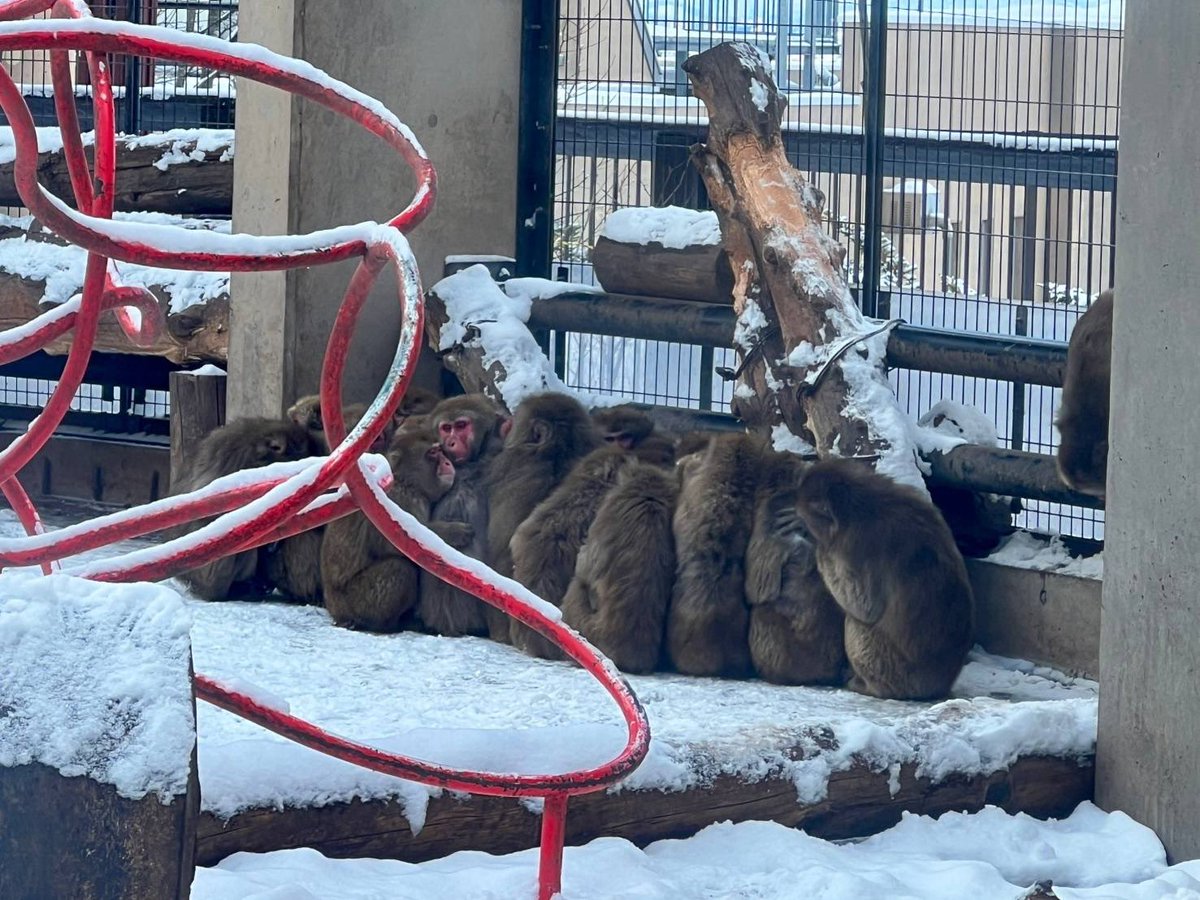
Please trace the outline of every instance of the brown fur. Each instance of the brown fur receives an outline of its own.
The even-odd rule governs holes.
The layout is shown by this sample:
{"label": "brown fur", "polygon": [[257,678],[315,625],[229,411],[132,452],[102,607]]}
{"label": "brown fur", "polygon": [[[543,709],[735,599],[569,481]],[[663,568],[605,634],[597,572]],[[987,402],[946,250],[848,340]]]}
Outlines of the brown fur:
{"label": "brown fur", "polygon": [[1106,490],[1113,303],[1113,291],[1104,291],[1076,323],[1069,342],[1066,369],[1057,421],[1060,437],[1057,459],[1058,473],[1065,484],[1075,490],[1102,498]]}
{"label": "brown fur", "polygon": [[[432,521],[439,523],[465,523],[473,529],[472,540],[459,549],[474,558],[484,560],[487,552],[488,504],[486,479],[489,467],[502,446],[500,428],[505,419],[500,408],[481,394],[449,398],[441,402],[429,416],[431,426],[436,431],[440,423],[452,422],[463,417],[472,419],[472,441],[467,457],[456,464],[456,477],[453,487],[433,506]],[[416,615],[424,626],[435,633],[452,636],[487,634],[486,604],[469,594],[451,586],[431,574],[423,572],[421,576],[420,597]]]}
{"label": "brown fur", "polygon": [[591,412],[592,419],[604,440],[609,443],[618,443],[627,448],[635,447],[648,437],[655,429],[654,420],[645,412],[630,404],[623,404],[618,406],[597,408]]}
{"label": "brown fur", "polygon": [[752,670],[748,644],[749,613],[745,596],[745,560],[764,445],[760,438],[742,434],[715,435],[701,457],[689,457],[679,469],[681,488],[673,522],[677,561],[675,582],[667,624],[667,649],[671,662],[683,674],[747,676]]}
{"label": "brown fur", "polygon": [[844,617],[817,570],[816,552],[811,535],[797,519],[791,527],[778,527],[776,513],[778,500],[796,489],[808,465],[793,454],[767,452],[754,511],[754,520],[746,555],[746,597],[750,605],[749,650],[757,674],[768,681],[786,684],[840,684],[845,682],[847,663],[844,646]]}
{"label": "brown fur", "polygon": [[[173,488],[173,494],[183,494],[207,485],[217,478],[245,469],[262,467],[277,462],[302,459],[310,453],[306,429],[295,423],[262,418],[247,418],[232,422],[215,430],[203,439],[187,470],[181,474]],[[259,569],[260,550],[256,549],[223,558],[182,574],[181,578],[196,595],[207,600],[225,599],[238,586],[252,590],[266,590],[264,585],[255,584]],[[213,519],[207,519],[193,525],[172,531],[171,537],[176,537],[197,529]]]}
{"label": "brown fur", "polygon": [[845,645],[854,676],[850,688],[877,697],[914,700],[944,698],[959,673],[972,642],[973,600],[964,562],[940,513],[916,489],[896,483],[862,465],[846,460],[826,460],[811,467],[797,490],[795,510],[817,542],[817,566],[828,588],[845,614]]}
{"label": "brown fur", "polygon": [[[327,525],[321,558],[325,604],[336,625],[378,632],[398,631],[407,624],[418,597],[418,567],[406,558],[374,527],[363,513],[355,513]],[[439,464],[446,464],[433,432],[405,431],[388,453],[395,480],[387,495],[399,506],[424,524],[429,524],[431,505],[451,486],[438,478]],[[469,526],[458,524],[457,530],[442,534],[447,540],[469,538]]]}
{"label": "brown fur", "polygon": [[[489,490],[488,562],[500,575],[513,575],[513,560],[510,543],[516,530],[540,502],[552,493],[578,461],[600,445],[601,440],[588,414],[574,398],[563,394],[547,393],[528,398],[517,410],[502,450],[491,467],[488,479]],[[502,641],[510,641],[508,616],[488,607],[489,636]]]}
{"label": "brown fur", "polygon": [[562,603],[564,621],[599,648],[625,673],[648,673],[658,668],[675,571],[675,557],[672,518],[678,493],[677,478],[670,472],[641,461],[623,467],[616,483],[600,505],[577,560],[574,575]]}

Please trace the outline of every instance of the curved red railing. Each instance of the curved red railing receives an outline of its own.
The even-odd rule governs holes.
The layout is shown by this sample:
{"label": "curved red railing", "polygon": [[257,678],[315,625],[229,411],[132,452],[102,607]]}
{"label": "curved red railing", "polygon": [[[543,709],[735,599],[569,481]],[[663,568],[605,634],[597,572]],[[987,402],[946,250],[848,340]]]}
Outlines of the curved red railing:
{"label": "curved red railing", "polygon": [[[82,294],[20,327],[0,333],[0,364],[21,358],[70,331],[73,340],[62,376],[40,416],[0,454],[0,487],[28,535],[0,541],[0,567],[40,565],[47,573],[64,558],[211,515],[219,518],[186,536],[132,553],[68,568],[69,573],[109,582],[160,579],[242,550],[266,544],[361,510],[391,542],[423,568],[507,613],[550,639],[597,679],[618,705],[628,727],[622,753],[603,766],[556,775],[516,775],[451,768],[382,751],[329,733],[313,724],[262,704],[199,673],[195,677],[195,696],[318,751],[373,770],[440,787],[485,795],[545,798],[537,897],[546,900],[559,891],[567,800],[572,795],[602,790],[638,767],[649,747],[649,721],[629,685],[603,656],[558,619],[556,611],[518,585],[451,549],[389,499],[387,462],[366,452],[402,400],[415,366],[425,311],[417,269],[405,236],[430,213],[436,192],[435,169],[412,133],[383,105],[307,64],[257,47],[154,27],[93,19],[83,0],[13,0],[0,4],[0,51],[49,50],[56,109],[75,202],[73,210],[37,181],[37,134],[29,109],[9,74],[0,68],[0,106],[14,132],[16,186],[25,205],[45,226],[88,251]],[[324,417],[333,452],[323,459],[280,464],[219,480],[199,490],[45,534],[35,506],[15,478],[57,429],[84,377],[102,311],[112,308],[131,341],[152,342],[164,326],[162,311],[147,290],[121,284],[109,259],[168,268],[219,271],[263,271],[326,264],[352,258],[359,260],[332,327],[323,366],[320,393],[324,410],[340,410],[343,369],[361,308],[382,270],[395,269],[402,322],[401,338],[383,386],[358,425],[348,433],[339,414]],[[360,124],[402,157],[418,183],[413,200],[386,224],[366,222],[298,236],[229,235],[113,220],[116,142],[112,87],[103,54],[141,55],[242,76],[309,99]],[[94,169],[84,153],[70,75],[68,51],[84,52],[91,76],[95,127]],[[49,11],[57,21],[25,18]]]}

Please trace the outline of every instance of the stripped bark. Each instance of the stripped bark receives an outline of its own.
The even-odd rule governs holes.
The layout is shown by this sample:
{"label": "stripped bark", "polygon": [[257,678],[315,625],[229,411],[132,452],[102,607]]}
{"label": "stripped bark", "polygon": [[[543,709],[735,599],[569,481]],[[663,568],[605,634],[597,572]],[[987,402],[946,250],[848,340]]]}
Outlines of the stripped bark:
{"label": "stripped bark", "polygon": [[[883,428],[872,427],[873,406],[864,395],[885,380],[881,341],[854,346],[829,367],[824,366],[847,342],[870,330],[848,289],[841,267],[847,252],[830,237],[820,222],[825,198],[789,164],[779,128],[785,102],[779,95],[760,51],[746,43],[724,43],[690,58],[684,65],[696,95],[706,104],[709,120],[707,143],[691,150],[719,219],[724,246],[735,276],[734,305],[739,314],[738,342],[743,352],[759,355],[745,370],[741,380],[756,394],[764,408],[776,411],[790,430],[814,445],[820,454],[862,457],[880,456],[894,449]],[[876,370],[862,366],[870,347]]]}

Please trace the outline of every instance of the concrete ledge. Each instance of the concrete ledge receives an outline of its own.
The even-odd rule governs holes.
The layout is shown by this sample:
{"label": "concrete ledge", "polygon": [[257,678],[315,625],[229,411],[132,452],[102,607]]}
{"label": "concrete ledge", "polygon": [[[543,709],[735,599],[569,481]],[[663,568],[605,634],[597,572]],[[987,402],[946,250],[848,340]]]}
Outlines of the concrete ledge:
{"label": "concrete ledge", "polygon": [[1017,657],[1093,678],[1098,678],[1101,604],[1101,580],[999,564],[977,559],[966,559],[967,567],[976,599],[977,639],[988,651],[1003,655]]}

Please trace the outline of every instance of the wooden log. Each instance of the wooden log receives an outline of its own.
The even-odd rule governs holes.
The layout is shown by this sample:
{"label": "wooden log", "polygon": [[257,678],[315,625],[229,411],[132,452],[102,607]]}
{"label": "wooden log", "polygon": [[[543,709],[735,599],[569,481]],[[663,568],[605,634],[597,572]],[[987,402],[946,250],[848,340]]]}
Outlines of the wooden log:
{"label": "wooden log", "polygon": [[201,440],[214,429],[224,424],[226,416],[225,404],[227,379],[224,373],[211,366],[202,370],[170,372],[169,376],[171,449],[170,454],[170,478],[173,487],[181,473],[185,472]]}
{"label": "wooden log", "polygon": [[[1091,762],[1049,757],[1029,757],[1018,760],[1009,770],[978,777],[950,777],[936,784],[917,776],[912,764],[901,766],[898,791],[891,793],[888,774],[859,765],[830,777],[827,798],[811,806],[798,803],[793,782],[776,774],[751,783],[720,775],[712,783],[684,791],[628,790],[590,794],[571,799],[567,821],[567,842],[577,846],[601,836],[619,836],[642,846],[657,840],[686,837],[717,821],[773,820],[826,839],[857,837],[884,830],[899,821],[903,810],[934,816],[950,810],[976,811],[988,804],[1041,817],[1064,816],[1092,795],[1094,774]],[[430,799],[423,826],[415,835],[399,801],[354,801],[317,807],[249,810],[223,822],[207,812],[201,816],[197,831],[197,865],[209,866],[238,851],[261,852],[297,847],[311,847],[331,857],[372,857],[422,861],[469,849],[497,854],[514,852],[538,845],[540,819],[517,800],[482,797],[460,798],[445,794]]]}
{"label": "wooden log", "polygon": [[[230,215],[232,208],[233,172],[233,156],[227,147],[197,151],[196,141],[174,141],[129,149],[125,140],[117,139],[116,209],[124,211],[147,211],[193,215]],[[75,205],[65,158],[60,150],[38,154],[38,180],[45,187],[68,204]],[[16,190],[13,175],[14,162],[0,164],[0,205],[19,207],[25,205]],[[163,170],[155,166],[167,152],[177,149],[180,155],[197,158],[171,164]],[[93,150],[89,147],[84,149],[91,162]]]}
{"label": "wooden log", "polygon": [[[160,338],[146,347],[136,345],[128,339],[110,310],[101,316],[95,346],[96,351],[128,354],[161,356],[179,365],[198,362],[225,362],[227,356],[229,321],[229,300],[226,294],[177,312],[171,312],[169,297],[163,287],[151,286],[150,290],[159,302],[166,318],[166,331]],[[10,272],[0,271],[0,330],[25,324],[53,306],[42,302],[46,291],[46,281],[26,278]],[[73,338],[69,332],[43,348],[52,355],[67,354]],[[33,240],[58,240],[51,235]]]}
{"label": "wooden log", "polygon": [[[742,324],[736,342],[753,360],[741,379],[767,409],[756,417],[762,419],[778,414],[793,433],[813,443],[820,454],[878,458],[891,448],[886,436],[869,421],[871,406],[854,393],[886,381],[880,359],[875,371],[863,371],[855,350],[830,367],[813,387],[804,383],[842,342],[869,330],[841,274],[846,251],[829,236],[820,221],[825,198],[788,163],[779,127],[784,105],[766,67],[766,58],[749,43],[723,43],[692,57],[683,65],[696,95],[706,104],[709,120],[707,143],[691,150],[717,214],[731,270],[735,273],[734,302]],[[801,369],[788,365],[787,358],[804,343],[813,368]],[[844,375],[855,362],[857,388],[853,390]],[[738,399],[749,396],[743,388]]]}
{"label": "wooden log", "polygon": [[[504,407],[504,401],[497,384],[504,378],[503,368],[497,363],[487,366],[483,363],[484,352],[482,347],[460,344],[445,351],[438,352],[438,357],[444,366],[455,375],[467,393],[483,393]],[[426,340],[431,348],[439,348],[441,331],[448,321],[445,304],[434,290],[426,293],[425,324]]]}
{"label": "wooden log", "polygon": [[727,256],[719,245],[694,245],[681,249],[667,248],[656,241],[645,245],[620,242],[601,236],[593,247],[591,260],[596,277],[607,292],[654,296],[726,304],[732,304],[733,276]]}

